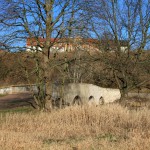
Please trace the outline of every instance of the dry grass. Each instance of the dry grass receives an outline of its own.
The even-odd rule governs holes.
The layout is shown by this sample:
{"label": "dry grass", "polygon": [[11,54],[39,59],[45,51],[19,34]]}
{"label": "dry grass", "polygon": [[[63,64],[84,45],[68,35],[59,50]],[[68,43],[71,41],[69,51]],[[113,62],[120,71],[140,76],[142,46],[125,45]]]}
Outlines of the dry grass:
{"label": "dry grass", "polygon": [[51,114],[42,112],[38,113],[12,113],[14,114],[9,113],[0,115],[0,150],[145,150],[149,149],[150,145],[150,110],[145,109],[138,111],[130,111],[116,104],[109,105],[98,107],[90,106],[92,107],[70,107],[60,110],[52,112]]}

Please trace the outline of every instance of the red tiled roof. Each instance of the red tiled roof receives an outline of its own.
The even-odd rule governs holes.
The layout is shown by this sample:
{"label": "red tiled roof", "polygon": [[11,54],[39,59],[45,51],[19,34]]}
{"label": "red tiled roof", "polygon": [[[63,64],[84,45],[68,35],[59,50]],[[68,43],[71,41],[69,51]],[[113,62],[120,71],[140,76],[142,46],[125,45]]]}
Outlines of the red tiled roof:
{"label": "red tiled roof", "polygon": [[[32,45],[33,46],[38,45],[42,45],[46,40],[43,38],[27,38],[27,44],[26,42],[27,46],[31,46]],[[54,42],[58,39],[51,38],[51,42]]]}
{"label": "red tiled roof", "polygon": [[[80,41],[81,39],[81,42],[89,44],[91,43],[92,44],[100,44],[104,45],[107,44],[112,45],[116,45],[114,40],[101,40],[89,38],[52,38],[49,40],[53,43],[54,42],[60,43],[69,42],[67,41],[71,42],[75,39],[79,40]],[[32,37],[34,38],[27,38],[27,46],[33,46],[40,45],[44,44],[45,40],[46,42],[45,38],[41,38],[41,37],[36,38]],[[120,40],[121,47],[122,46],[127,46],[127,44],[128,42],[124,40]]]}
{"label": "red tiled roof", "polygon": [[[27,40],[26,45],[29,46],[33,46],[45,44],[44,43],[46,40],[43,38],[27,38]],[[52,38],[49,40],[53,43],[54,42],[64,43],[69,41],[70,42],[71,42],[75,39],[71,38]],[[81,41],[85,43],[87,43],[90,44],[88,43],[97,44],[98,42],[98,40],[96,39],[82,39],[81,37]],[[78,39],[77,37],[76,39]]]}

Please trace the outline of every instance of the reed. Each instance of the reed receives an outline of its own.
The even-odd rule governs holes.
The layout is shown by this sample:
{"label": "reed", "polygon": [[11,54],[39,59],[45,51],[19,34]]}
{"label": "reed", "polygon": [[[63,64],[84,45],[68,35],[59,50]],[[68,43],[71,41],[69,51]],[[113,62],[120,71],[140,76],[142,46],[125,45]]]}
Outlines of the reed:
{"label": "reed", "polygon": [[105,105],[96,107],[94,106],[86,106],[82,107],[76,106],[54,111],[50,113],[39,112],[35,113],[31,112],[27,113],[8,113],[4,115],[0,113],[0,150],[65,150],[125,150],[144,150],[149,149],[150,145],[150,110],[146,109],[147,108],[137,111],[133,110],[129,110],[120,106],[116,104],[109,105]]}

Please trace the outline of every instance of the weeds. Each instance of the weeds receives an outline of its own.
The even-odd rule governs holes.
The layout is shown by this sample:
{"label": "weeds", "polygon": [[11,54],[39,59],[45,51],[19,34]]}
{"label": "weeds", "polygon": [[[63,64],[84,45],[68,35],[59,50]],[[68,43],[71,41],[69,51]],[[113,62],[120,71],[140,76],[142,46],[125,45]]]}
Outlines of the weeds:
{"label": "weeds", "polygon": [[110,105],[105,105],[98,107],[91,106],[91,107],[83,106],[85,107],[73,106],[75,107],[70,107],[49,113],[40,112],[32,113],[34,112],[22,113],[5,113],[5,116],[0,116],[0,149],[11,150],[18,150],[22,149],[39,150],[74,150],[72,149],[82,150],[86,149],[89,150],[93,149],[94,150],[129,150],[133,149],[140,150],[144,150],[149,149],[150,145],[150,110],[144,109],[137,111],[131,111],[116,104]]}

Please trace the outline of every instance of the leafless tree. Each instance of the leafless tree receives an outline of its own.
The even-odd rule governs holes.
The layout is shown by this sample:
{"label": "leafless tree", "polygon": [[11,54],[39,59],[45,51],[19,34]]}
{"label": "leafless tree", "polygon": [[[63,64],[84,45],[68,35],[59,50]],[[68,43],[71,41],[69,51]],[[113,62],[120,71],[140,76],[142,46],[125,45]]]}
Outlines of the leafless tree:
{"label": "leafless tree", "polygon": [[[36,61],[36,70],[38,86],[39,91],[37,96],[35,94],[35,99],[36,105],[39,110],[51,110],[51,97],[52,93],[51,86],[51,81],[53,69],[50,64],[51,60],[51,55],[52,55],[50,50],[56,42],[56,39],[60,39],[64,33],[68,26],[63,26],[66,20],[66,16],[74,14],[76,10],[72,10],[73,5],[77,6],[75,2],[78,2],[75,0],[44,0],[33,0],[29,1],[25,0],[19,0],[15,1],[13,0],[9,1],[5,1],[1,0],[0,26],[2,33],[3,38],[0,39],[5,43],[9,45],[9,48],[16,50],[17,49],[22,50],[27,48],[25,42],[27,38],[35,39],[32,41],[31,39],[31,45],[36,46],[36,51],[32,56],[32,52],[28,54]],[[40,59],[35,55],[40,53],[43,57]],[[47,108],[47,102],[49,103],[50,100],[50,103]],[[52,38],[55,40],[51,41],[51,39]],[[36,45],[33,44],[35,41]],[[43,40],[41,44],[41,39]]]}
{"label": "leafless tree", "polygon": [[[99,59],[104,63],[105,67],[110,73],[115,80],[117,85],[120,90],[122,97],[125,97],[129,91],[139,85],[144,84],[148,81],[148,78],[143,81],[137,81],[137,77],[143,74],[141,71],[138,75],[137,71],[139,68],[139,64],[142,63],[142,54],[141,56],[142,51],[147,48],[149,44],[150,16],[150,0],[143,1],[145,0],[127,0],[123,1],[111,0],[96,0],[98,1],[91,0],[89,1],[85,0],[86,3],[83,5],[83,9],[85,12],[86,16],[89,16],[90,23],[89,26],[91,31],[98,40],[99,38],[99,49],[102,53]],[[125,41],[126,47],[122,50],[122,45]],[[110,52],[106,51],[109,47]],[[109,43],[111,40],[111,44]]]}

